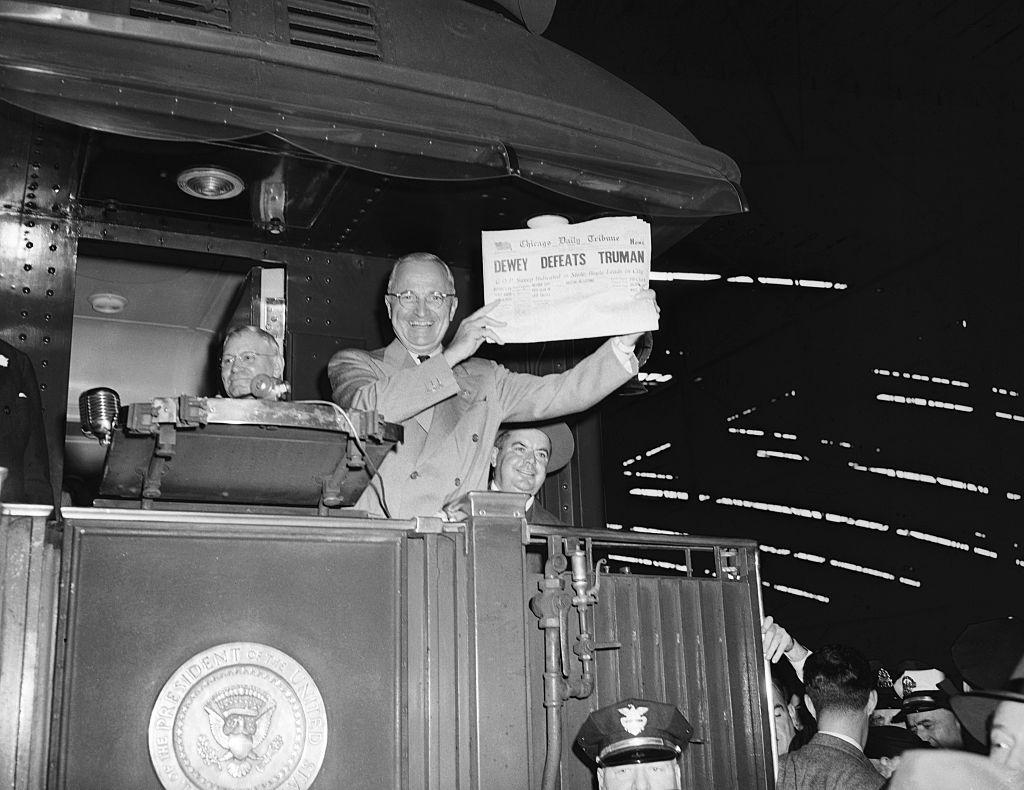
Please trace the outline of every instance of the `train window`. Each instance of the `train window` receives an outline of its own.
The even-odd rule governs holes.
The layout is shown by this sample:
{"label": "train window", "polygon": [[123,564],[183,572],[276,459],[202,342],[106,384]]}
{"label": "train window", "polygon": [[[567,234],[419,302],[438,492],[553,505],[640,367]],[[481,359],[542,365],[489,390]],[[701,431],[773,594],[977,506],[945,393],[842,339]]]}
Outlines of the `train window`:
{"label": "train window", "polygon": [[252,261],[184,252],[111,245],[93,246],[83,240],[77,263],[65,448],[65,488],[71,492],[75,504],[90,504],[92,489],[101,473],[105,450],[95,440],[82,435],[78,400],[81,393],[93,387],[108,387],[118,392],[122,405],[182,394],[218,395],[219,378],[217,358],[222,335],[238,309]]}

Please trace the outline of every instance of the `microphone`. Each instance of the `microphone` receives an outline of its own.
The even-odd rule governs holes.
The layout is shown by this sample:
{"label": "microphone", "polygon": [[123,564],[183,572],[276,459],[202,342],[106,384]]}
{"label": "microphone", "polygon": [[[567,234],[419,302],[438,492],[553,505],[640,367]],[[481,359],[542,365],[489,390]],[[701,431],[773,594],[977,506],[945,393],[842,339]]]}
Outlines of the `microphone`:
{"label": "microphone", "polygon": [[79,398],[81,429],[84,435],[98,440],[102,446],[109,446],[114,429],[118,426],[119,418],[120,402],[118,393],[110,388],[100,387],[84,391]]}
{"label": "microphone", "polygon": [[277,400],[283,399],[290,391],[290,385],[282,380],[268,375],[260,373],[252,377],[250,384],[250,391],[253,396],[258,399]]}

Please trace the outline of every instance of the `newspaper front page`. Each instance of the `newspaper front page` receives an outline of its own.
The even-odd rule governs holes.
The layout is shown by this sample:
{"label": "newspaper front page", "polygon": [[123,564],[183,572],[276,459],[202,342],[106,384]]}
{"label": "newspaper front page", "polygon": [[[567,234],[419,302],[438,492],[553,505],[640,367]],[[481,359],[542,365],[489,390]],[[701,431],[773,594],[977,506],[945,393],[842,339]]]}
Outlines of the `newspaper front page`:
{"label": "newspaper front page", "polygon": [[507,344],[611,336],[658,329],[658,316],[652,301],[635,297],[648,289],[651,261],[650,225],[635,217],[611,217],[575,224],[564,224],[535,229],[482,232],[482,247],[485,305],[501,299],[490,315],[508,325],[495,330]]}

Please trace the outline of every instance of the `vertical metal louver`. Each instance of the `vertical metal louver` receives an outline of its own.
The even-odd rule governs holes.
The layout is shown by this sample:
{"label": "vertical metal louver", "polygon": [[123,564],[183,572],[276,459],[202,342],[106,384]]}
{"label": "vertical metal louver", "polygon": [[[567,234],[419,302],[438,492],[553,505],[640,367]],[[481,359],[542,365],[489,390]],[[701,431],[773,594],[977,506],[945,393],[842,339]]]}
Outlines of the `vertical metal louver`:
{"label": "vertical metal louver", "polygon": [[130,16],[231,31],[229,0],[130,0],[129,12]]}
{"label": "vertical metal louver", "polygon": [[380,59],[380,52],[376,30],[376,22],[372,5],[358,0],[290,0],[287,4],[290,34],[290,40],[293,45],[360,57]]}

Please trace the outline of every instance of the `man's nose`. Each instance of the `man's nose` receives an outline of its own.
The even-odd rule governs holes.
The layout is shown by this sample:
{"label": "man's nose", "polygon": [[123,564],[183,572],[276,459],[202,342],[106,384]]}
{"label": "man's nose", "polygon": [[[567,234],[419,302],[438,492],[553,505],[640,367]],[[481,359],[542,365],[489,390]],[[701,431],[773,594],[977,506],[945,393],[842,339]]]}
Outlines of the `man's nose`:
{"label": "man's nose", "polygon": [[640,768],[634,775],[632,784],[630,786],[629,790],[650,790],[651,786],[647,772]]}

